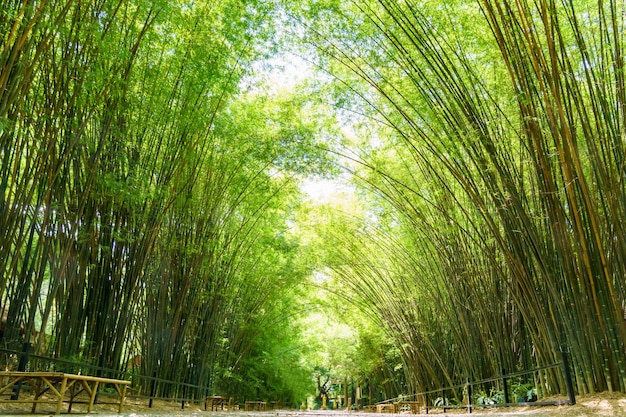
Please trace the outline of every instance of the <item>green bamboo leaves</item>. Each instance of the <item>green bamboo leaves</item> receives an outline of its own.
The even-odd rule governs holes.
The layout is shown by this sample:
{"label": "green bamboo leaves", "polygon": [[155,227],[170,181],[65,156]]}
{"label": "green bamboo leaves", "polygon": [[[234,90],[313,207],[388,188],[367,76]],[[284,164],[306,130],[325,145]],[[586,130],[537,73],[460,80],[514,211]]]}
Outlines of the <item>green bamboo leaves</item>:
{"label": "green bamboo leaves", "polygon": [[[432,388],[466,376],[491,376],[503,369],[528,368],[534,363],[555,363],[559,349],[571,350],[579,391],[625,390],[623,296],[623,171],[623,2],[496,1],[458,2],[452,7],[429,2],[355,1],[343,10],[360,32],[329,32],[312,24],[314,42],[328,55],[359,78],[355,79],[337,69],[338,75],[385,126],[377,132],[383,143],[361,157],[363,168],[358,170],[366,185],[387,201],[380,210],[397,218],[396,226],[362,236],[380,248],[384,260],[357,249],[343,250],[345,266],[338,273],[366,305],[375,305],[378,315],[402,347],[410,378],[418,388]],[[559,380],[551,380],[551,389],[558,389]]]}
{"label": "green bamboo leaves", "polygon": [[293,175],[324,170],[328,161],[319,149],[314,119],[303,113],[303,97],[245,97],[240,91],[242,76],[252,73],[252,60],[263,58],[273,49],[274,2],[246,2],[107,0],[94,2],[68,1],[0,1],[0,254],[0,309],[7,324],[1,339],[3,346],[19,349],[22,342],[35,343],[34,352],[75,359],[114,369],[124,369],[130,357],[143,373],[211,388],[230,387],[226,374],[241,373],[241,364],[254,353],[260,325],[279,314],[272,300],[283,297],[303,276],[306,268],[293,266],[298,247],[287,232],[287,220],[295,209],[298,191]]}

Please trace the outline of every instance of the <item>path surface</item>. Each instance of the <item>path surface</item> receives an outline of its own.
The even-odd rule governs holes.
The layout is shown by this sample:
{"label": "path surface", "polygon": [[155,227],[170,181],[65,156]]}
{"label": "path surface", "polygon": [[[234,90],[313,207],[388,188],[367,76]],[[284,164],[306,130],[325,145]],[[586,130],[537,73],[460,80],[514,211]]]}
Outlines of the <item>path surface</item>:
{"label": "path surface", "polygon": [[[626,417],[626,406],[619,409],[613,407],[605,408],[586,408],[576,406],[566,409],[551,407],[538,409],[520,410],[475,411],[470,414],[463,412],[431,412],[427,414],[392,414],[360,413],[306,411],[308,412],[243,412],[243,411],[227,413],[201,411],[163,412],[146,412],[115,414],[110,414],[106,412],[101,412],[89,414],[77,413],[72,415],[82,417],[86,416],[101,417],[406,417],[410,416],[417,417],[431,417],[435,416],[448,417],[472,416],[479,417],[586,417],[605,416]],[[33,414],[6,414],[11,417],[33,417]]]}
{"label": "path surface", "polygon": [[[184,411],[180,411],[180,403],[166,402],[158,402],[154,409],[147,409],[147,405],[128,403],[123,414],[118,414],[113,411],[99,410],[89,414],[83,413],[73,413],[68,415],[82,417],[88,416],[99,417],[259,417],[434,417],[475,417],[586,417],[605,416],[626,417],[626,396],[622,394],[601,394],[593,396],[577,397],[577,405],[573,406],[564,405],[560,406],[503,408],[487,410],[475,410],[470,414],[464,411],[449,411],[444,414],[439,411],[432,411],[428,414],[385,414],[337,411],[307,411],[303,412],[289,411],[248,412],[241,411],[225,412],[206,412],[198,405],[192,405],[186,406]],[[33,415],[5,409],[0,409],[0,416],[23,417],[33,417]],[[64,412],[61,416],[68,416]],[[34,416],[42,416],[41,413]]]}

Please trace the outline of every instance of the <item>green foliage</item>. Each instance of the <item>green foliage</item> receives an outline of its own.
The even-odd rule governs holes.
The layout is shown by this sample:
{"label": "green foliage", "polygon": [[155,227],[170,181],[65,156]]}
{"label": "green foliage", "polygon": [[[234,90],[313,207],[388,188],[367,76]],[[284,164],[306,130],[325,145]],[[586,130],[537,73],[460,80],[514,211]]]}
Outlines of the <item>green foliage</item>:
{"label": "green foliage", "polygon": [[221,389],[240,398],[254,399],[268,401],[277,401],[283,406],[297,408],[301,402],[314,388],[310,376],[310,367],[302,362],[301,342],[300,335],[292,322],[278,318],[269,326],[262,326],[265,330],[256,336],[254,344],[250,351],[242,361],[239,367],[220,381],[219,385]]}
{"label": "green foliage", "polygon": [[[557,350],[569,346],[579,391],[626,390],[623,319],[626,219],[622,181],[624,108],[623,44],[624,4],[617,2],[507,2],[502,0],[397,2],[386,0],[286,2],[105,0],[93,3],[53,0],[45,2],[3,2],[0,12],[0,220],[0,297],[6,329],[2,343],[18,347],[22,329],[37,351],[123,369],[129,357],[142,356],[140,373],[193,383],[245,398],[257,397],[296,405],[314,388],[317,376],[327,378],[330,391],[355,378],[369,400],[456,384],[461,377],[488,378],[505,369],[527,369],[558,360]],[[301,35],[301,59],[316,60],[330,74],[292,87],[279,87],[273,61]],[[337,176],[339,165],[356,180],[354,187],[325,206],[302,205],[298,183],[304,176]],[[518,386],[514,395],[532,399],[534,387]],[[481,393],[485,404],[498,395]],[[564,386],[557,375],[550,387]],[[310,312],[291,317],[292,309]]]}
{"label": "green foliage", "polygon": [[496,390],[492,388],[488,393],[483,391],[478,393],[474,395],[475,399],[474,398],[474,403],[478,405],[490,406],[492,405],[504,403],[504,392]]}
{"label": "green foliage", "polygon": [[[227,390],[227,375],[268,381],[264,395],[271,399],[299,401],[307,392],[308,374],[287,372],[300,366],[296,354],[272,360],[282,350],[294,348],[298,333],[283,319],[273,335],[290,335],[275,342],[254,326],[271,328],[285,301],[309,269],[299,261],[300,248],[288,225],[298,202],[295,175],[329,172],[331,161],[320,145],[324,132],[332,131],[328,118],[318,122],[313,115],[320,110],[307,94],[282,92],[279,97],[260,92],[240,94],[244,75],[253,76],[253,61],[266,58],[282,44],[276,37],[277,4],[273,2],[240,2],[109,0],[91,4],[77,1],[8,3],[0,8],[0,38],[7,42],[0,51],[3,68],[0,77],[0,218],[1,228],[0,297],[8,319],[5,341],[18,344],[20,326],[30,335],[51,335],[37,338],[35,350],[59,357],[71,357],[113,368],[124,368],[128,358],[142,358],[137,373]],[[242,396],[255,394],[253,386],[239,390]],[[242,364],[253,365],[248,376]]]}
{"label": "green foliage", "polygon": [[556,4],[552,2],[515,3],[493,0],[474,2],[402,2],[365,0],[306,10],[313,13],[333,13],[333,18],[311,23],[309,38],[324,56],[319,62],[337,77],[337,104],[354,116],[359,148],[350,166],[365,190],[367,212],[352,211],[363,220],[347,219],[348,227],[330,217],[336,228],[324,235],[334,248],[332,273],[345,285],[351,301],[365,309],[393,336],[417,391],[453,384],[468,375],[478,378],[496,376],[501,368],[524,369],[557,361],[561,346],[571,347],[580,391],[625,390],[625,371],[620,354],[626,341],[622,322],[623,282],[614,278],[623,269],[620,237],[622,207],[613,203],[623,188],[615,185],[622,162],[622,145],[615,145],[623,116],[616,99],[624,94],[621,71],[623,39],[612,36],[623,26],[623,4],[617,2]]}
{"label": "green foliage", "polygon": [[519,382],[521,383],[516,383],[512,385],[512,391],[514,398],[515,402],[532,402],[537,400],[537,390],[534,384],[528,383],[523,383]]}

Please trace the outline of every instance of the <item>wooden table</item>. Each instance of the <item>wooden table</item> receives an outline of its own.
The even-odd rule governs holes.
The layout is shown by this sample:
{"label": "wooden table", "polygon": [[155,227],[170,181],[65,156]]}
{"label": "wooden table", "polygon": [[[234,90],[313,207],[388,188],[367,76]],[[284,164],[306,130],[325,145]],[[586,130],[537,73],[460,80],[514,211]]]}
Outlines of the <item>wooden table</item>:
{"label": "wooden table", "polygon": [[[0,372],[0,395],[4,394],[17,384],[28,381],[34,392],[34,398],[17,400],[7,399],[0,399],[0,403],[32,403],[32,413],[36,412],[37,403],[47,403],[56,404],[55,414],[60,414],[63,402],[69,402],[68,413],[69,413],[75,398],[83,391],[89,396],[88,412],[92,412],[94,401],[100,384],[106,384],[114,387],[119,397],[118,408],[118,413],[122,412],[127,387],[131,381],[56,372]],[[42,395],[50,393],[52,398],[42,399]],[[65,399],[67,395],[70,399]]]}

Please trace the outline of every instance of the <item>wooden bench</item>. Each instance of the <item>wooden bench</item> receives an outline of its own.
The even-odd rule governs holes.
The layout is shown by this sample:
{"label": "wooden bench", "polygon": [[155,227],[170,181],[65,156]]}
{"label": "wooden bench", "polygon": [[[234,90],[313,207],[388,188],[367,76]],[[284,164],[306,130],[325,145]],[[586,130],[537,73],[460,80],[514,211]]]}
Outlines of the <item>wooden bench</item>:
{"label": "wooden bench", "polygon": [[379,413],[395,413],[395,405],[391,403],[385,403],[381,404],[377,404],[376,407],[376,412]]}
{"label": "wooden bench", "polygon": [[398,413],[406,412],[413,414],[420,414],[420,409],[422,404],[421,401],[400,401],[395,403],[395,412]]}
{"label": "wooden bench", "polygon": [[207,396],[205,399],[205,410],[216,411],[223,411],[226,405],[228,411],[232,410],[231,409],[231,404],[232,400],[230,397],[214,396]]}
{"label": "wooden bench", "polygon": [[246,401],[244,405],[245,412],[246,411],[265,411],[266,409],[266,402],[260,401]]}
{"label": "wooden bench", "polygon": [[[89,396],[88,407],[88,413],[92,412],[95,399],[99,385],[109,385],[114,387],[118,395],[118,401],[113,404],[118,404],[118,413],[122,412],[127,387],[130,381],[58,372],[0,372],[0,395],[5,394],[10,388],[28,381],[34,392],[34,397],[30,399],[0,399],[0,403],[32,403],[32,414],[39,403],[56,404],[55,414],[60,414],[63,402],[69,403],[68,412],[70,414],[72,405],[79,394],[84,392]],[[47,392],[51,398],[42,398]]]}

